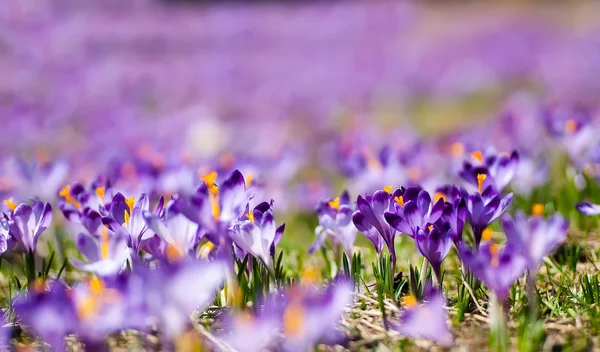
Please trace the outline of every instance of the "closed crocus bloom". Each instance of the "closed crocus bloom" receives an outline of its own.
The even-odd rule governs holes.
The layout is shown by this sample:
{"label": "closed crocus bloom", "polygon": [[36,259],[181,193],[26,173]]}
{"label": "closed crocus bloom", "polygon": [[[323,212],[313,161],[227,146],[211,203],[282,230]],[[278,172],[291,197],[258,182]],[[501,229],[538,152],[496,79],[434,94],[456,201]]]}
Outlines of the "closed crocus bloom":
{"label": "closed crocus bloom", "polygon": [[520,253],[519,247],[515,244],[510,242],[505,246],[501,247],[497,244],[491,242],[487,242],[474,252],[473,252],[463,243],[460,247],[459,251],[461,259],[464,264],[474,276],[481,280],[498,298],[500,302],[506,301],[510,288],[515,281],[523,274],[527,266],[527,261]]}
{"label": "closed crocus bloom", "polygon": [[392,327],[403,336],[413,338],[422,338],[444,345],[449,345],[453,344],[454,339],[448,327],[447,320],[447,313],[444,307],[444,299],[440,291],[435,290],[431,290],[420,304],[413,296],[404,299],[405,309],[400,318],[400,322]]}
{"label": "closed crocus bloom", "polygon": [[441,263],[450,250],[453,242],[452,231],[449,225],[440,221],[434,225],[430,225],[424,229],[418,228],[415,234],[414,238],[416,246],[420,253],[428,260],[432,267],[438,283],[441,283]]}
{"label": "closed crocus bloom", "polygon": [[156,233],[167,245],[166,254],[167,258],[162,258],[170,261],[174,261],[182,259],[186,256],[191,255],[199,240],[198,234],[199,230],[198,224],[192,221],[180,212],[180,200],[173,200],[166,206],[166,210],[162,219],[156,215],[146,210],[143,214],[144,218],[150,229]]}
{"label": "closed crocus bloom", "polygon": [[536,272],[543,258],[551,253],[566,237],[567,231],[569,224],[561,215],[556,214],[547,219],[542,218],[541,216],[534,216],[527,218],[522,212],[518,212],[513,219],[510,215],[505,215],[502,220],[502,224],[508,240],[516,244],[527,261],[528,270]]}
{"label": "closed crocus bloom", "polygon": [[576,204],[576,209],[583,214],[590,216],[596,215],[600,214],[600,205],[592,203],[586,200],[581,203]]}
{"label": "closed crocus bloom", "polygon": [[224,319],[225,332],[218,337],[230,346],[239,351],[256,352],[264,351],[275,339],[279,334],[278,330],[281,328],[281,321],[278,316],[269,312],[264,313],[254,316],[248,313],[240,312]]}
{"label": "closed crocus bloom", "polygon": [[341,244],[349,258],[352,256],[352,249],[357,233],[357,229],[352,220],[352,215],[357,205],[351,203],[348,192],[344,191],[340,196],[334,199],[328,198],[322,200],[317,204],[316,209],[319,221],[319,226],[314,230],[317,238],[309,250],[309,253],[313,253],[317,248],[322,247],[327,236],[329,236],[337,243]]}
{"label": "closed crocus bloom", "polygon": [[36,247],[39,237],[47,228],[50,224],[52,219],[52,209],[49,203],[44,203],[40,201],[35,201],[31,206],[27,204],[21,204],[15,208],[11,218],[9,230],[12,237],[25,251],[30,251],[35,252]]}
{"label": "closed crocus bloom", "polygon": [[272,203],[263,202],[255,207],[253,211],[247,211],[246,220],[242,220],[235,224],[229,233],[234,243],[243,250],[260,259],[268,266],[272,266],[271,259],[275,253],[275,248],[282,236],[286,225],[284,223],[277,228],[273,214]]}
{"label": "closed crocus bloom", "polygon": [[359,195],[357,199],[357,210],[353,215],[352,219],[357,229],[365,235],[371,242],[377,251],[380,252],[384,242],[390,253],[393,263],[396,263],[396,258],[394,244],[394,240],[397,232],[392,226],[388,224],[384,217],[384,212],[393,210],[391,189],[385,190],[377,191],[372,195],[368,194],[364,195]]}

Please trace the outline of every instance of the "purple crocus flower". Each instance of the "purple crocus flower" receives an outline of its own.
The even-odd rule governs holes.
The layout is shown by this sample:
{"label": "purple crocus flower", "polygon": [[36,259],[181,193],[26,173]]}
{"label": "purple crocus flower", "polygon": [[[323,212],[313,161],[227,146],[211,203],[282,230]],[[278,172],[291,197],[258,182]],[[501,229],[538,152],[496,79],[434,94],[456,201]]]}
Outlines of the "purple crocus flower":
{"label": "purple crocus flower", "polygon": [[63,350],[64,346],[64,337],[74,330],[78,320],[77,313],[65,285],[57,281],[52,284],[49,291],[45,292],[30,292],[16,298],[13,304],[13,308],[21,323],[30,328],[33,332],[51,345],[55,350]]}
{"label": "purple crocus flower", "polygon": [[600,214],[600,205],[595,204],[590,202],[586,200],[585,200],[581,203],[576,204],[576,209],[583,214],[590,216],[596,215]]}
{"label": "purple crocus flower", "polygon": [[192,253],[199,241],[199,228],[198,224],[192,221],[180,212],[180,208],[181,200],[173,200],[167,204],[163,219],[154,214],[144,210],[143,216],[150,229],[156,233],[159,237],[167,243],[167,259],[171,261],[179,260]]}
{"label": "purple crocus flower", "polygon": [[285,228],[285,224],[276,227],[272,205],[273,201],[270,203],[264,202],[257,205],[253,211],[248,211],[246,216],[248,220],[242,220],[235,224],[229,233],[231,238],[235,244],[255,257],[260,259],[268,266],[272,266],[271,259],[275,254],[275,249],[283,234]]}
{"label": "purple crocus flower", "polygon": [[149,270],[142,266],[140,270],[134,271],[132,275],[139,275],[141,284],[131,289],[131,294],[144,300],[145,307],[168,341],[171,341],[185,331],[186,327],[190,324],[190,314],[196,310],[204,310],[214,299],[217,292],[221,289],[227,274],[227,266],[219,261],[208,262],[192,261],[181,261],[173,265],[165,265],[153,270]]}
{"label": "purple crocus flower", "polygon": [[431,197],[427,191],[414,187],[410,187],[405,190],[401,189],[396,190],[392,196],[394,201],[393,206],[394,212],[385,212],[384,216],[387,222],[395,229],[413,238],[417,230],[425,228],[430,224],[435,223],[442,215],[444,208],[444,201],[441,197],[433,204]]}
{"label": "purple crocus flower", "polygon": [[34,201],[33,205],[23,204],[18,205],[12,214],[9,231],[12,237],[26,252],[30,251],[35,252],[36,247],[39,236],[43,233],[50,224],[52,219],[52,209],[49,203],[44,203],[40,201]]}
{"label": "purple crocus flower", "polygon": [[[517,151],[514,151],[510,154],[499,154],[491,153],[485,156],[480,152],[475,152],[471,154],[476,161],[475,163],[464,161],[463,168],[459,173],[459,175],[473,191],[477,189],[480,193],[489,186],[493,186],[497,192],[501,192],[510,182],[516,173],[519,162],[519,155]],[[487,176],[483,180],[481,175]]]}
{"label": "purple crocus flower", "polygon": [[[111,229],[111,231],[121,234],[127,237],[129,246],[139,253],[140,247],[142,242],[150,238],[155,234],[148,226],[144,218],[144,212],[150,212],[150,204],[148,196],[144,193],[137,200],[133,197],[126,199],[121,193],[117,193],[114,197],[110,205],[110,217],[103,217],[102,222]],[[164,205],[164,198],[161,196],[154,212],[159,217]]]}
{"label": "purple crocus flower", "polygon": [[520,253],[519,247],[515,244],[510,242],[502,248],[498,244],[487,242],[473,253],[463,242],[459,249],[461,260],[474,276],[481,280],[498,298],[500,302],[505,301],[508,296],[510,287],[524,272],[527,266],[527,261]]}
{"label": "purple crocus flower", "polygon": [[98,236],[92,236],[82,233],[77,237],[77,246],[80,251],[86,258],[88,262],[81,262],[76,259],[71,259],[72,264],[80,270],[93,273],[101,277],[117,274],[124,266],[127,260],[131,256],[131,251],[127,245],[127,238],[122,234],[110,231],[106,226],[99,227]]}
{"label": "purple crocus flower", "polygon": [[309,250],[309,253],[313,253],[317,248],[322,247],[327,236],[331,236],[334,241],[342,245],[348,257],[352,257],[352,249],[357,233],[356,227],[352,221],[352,216],[355,206],[351,204],[350,198],[348,192],[344,191],[340,196],[334,199],[326,198],[322,200],[317,204],[316,209],[319,221],[319,226],[314,230],[317,238]]}
{"label": "purple crocus flower", "polygon": [[192,196],[181,203],[181,210],[184,215],[201,226],[207,233],[208,238],[214,243],[220,243],[218,237],[224,235],[229,227],[243,215],[246,207],[254,194],[247,189],[244,177],[239,170],[235,170],[218,186],[215,182],[217,177],[216,172],[212,172],[203,177],[203,182]]}
{"label": "purple crocus flower", "polygon": [[441,264],[443,260],[447,255],[451,248],[453,241],[452,231],[449,225],[440,221],[423,229],[417,228],[414,238],[417,249],[427,260],[431,265],[438,283],[441,285]]}
{"label": "purple crocus flower", "polygon": [[527,262],[527,267],[532,272],[536,272],[544,256],[550,254],[565,238],[569,224],[563,217],[557,214],[552,216],[547,220],[539,216],[535,216],[528,218],[521,212],[518,212],[513,219],[509,215],[505,215],[502,220],[503,227],[509,242],[515,243],[519,247]]}
{"label": "purple crocus flower", "polygon": [[418,304],[416,298],[412,297],[404,300],[406,307],[400,318],[400,323],[392,328],[404,336],[412,338],[423,338],[444,345],[452,345],[454,340],[447,324],[447,313],[444,307],[444,299],[440,291],[434,290],[427,294],[422,304]]}
{"label": "purple crocus flower", "polygon": [[467,217],[472,228],[474,236],[476,248],[479,248],[483,232],[490,224],[503,214],[512,200],[513,194],[511,193],[501,198],[501,195],[496,192],[492,186],[490,186],[481,194],[478,192],[469,195],[467,201]]}
{"label": "purple crocus flower", "polygon": [[[326,341],[334,341],[339,339],[339,334],[335,329],[344,311],[353,301],[353,286],[345,280],[338,280],[330,285],[325,293],[319,293],[310,288],[290,291],[284,302],[275,302],[276,309],[281,312],[284,340],[282,344],[285,351],[305,351],[319,342]],[[267,304],[266,311],[272,309]]]}
{"label": "purple crocus flower", "polygon": [[265,312],[257,316],[253,316],[247,313],[238,313],[227,317],[224,321],[226,333],[221,334],[219,338],[224,341],[230,346],[239,351],[256,352],[264,351],[274,340],[281,325],[281,320],[279,316]]}
{"label": "purple crocus flower", "polygon": [[357,206],[358,210],[353,214],[352,218],[353,222],[359,231],[363,233],[371,242],[378,253],[380,253],[384,242],[389,250],[394,268],[396,260],[394,244],[394,240],[397,232],[392,226],[387,223],[384,217],[384,212],[393,210],[393,203],[392,195],[386,191],[376,191],[373,195],[367,194],[358,196],[357,201]]}
{"label": "purple crocus flower", "polygon": [[9,242],[12,242],[12,238],[10,235],[10,228],[9,219],[7,215],[3,213],[1,214],[0,215],[0,255],[8,250],[9,246]]}

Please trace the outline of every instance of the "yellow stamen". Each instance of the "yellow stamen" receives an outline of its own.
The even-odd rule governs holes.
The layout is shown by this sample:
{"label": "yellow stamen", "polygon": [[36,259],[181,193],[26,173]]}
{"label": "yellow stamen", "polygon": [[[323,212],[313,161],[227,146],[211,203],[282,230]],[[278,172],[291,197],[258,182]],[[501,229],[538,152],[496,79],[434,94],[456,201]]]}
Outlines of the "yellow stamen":
{"label": "yellow stamen", "polygon": [[101,244],[101,255],[102,259],[107,259],[109,256],[109,241],[108,230],[106,227],[102,227],[100,230]]}
{"label": "yellow stamen", "polygon": [[254,223],[255,221],[255,220],[254,216],[253,211],[249,210],[247,215],[247,219],[248,218],[250,222]]}
{"label": "yellow stamen", "polygon": [[497,244],[494,243],[489,246],[489,250],[490,254],[494,256],[498,254],[500,251],[500,246]]}
{"label": "yellow stamen", "polygon": [[329,202],[328,203],[329,206],[337,210],[339,210],[340,203],[339,202],[339,197],[336,197],[336,198]]}
{"label": "yellow stamen", "polygon": [[246,188],[250,187],[252,183],[253,179],[254,178],[252,173],[249,172],[244,175],[245,183]]}
{"label": "yellow stamen", "polygon": [[183,256],[183,254],[181,250],[176,246],[168,243],[166,253],[167,257],[170,262],[176,262],[180,260]]}
{"label": "yellow stamen", "polygon": [[212,189],[213,185],[214,185],[218,175],[216,171],[212,171],[207,174],[201,176],[201,178],[206,184],[209,189]]}
{"label": "yellow stamen", "polygon": [[443,199],[444,202],[446,202],[446,196],[441,192],[436,192],[434,195],[434,202],[437,202],[440,198]]}
{"label": "yellow stamen", "polygon": [[487,228],[483,230],[482,235],[482,239],[485,241],[491,241],[493,236],[493,231],[489,228]]}
{"label": "yellow stamen", "polygon": [[429,225],[428,228],[429,232],[430,231],[432,230],[434,226],[433,225]]}
{"label": "yellow stamen", "polygon": [[479,174],[477,175],[478,189],[479,193],[481,194],[483,190],[483,184],[487,177],[487,175],[483,174]]}
{"label": "yellow stamen", "polygon": [[81,205],[74,199],[70,193],[71,185],[67,185],[63,187],[59,193],[59,196],[63,197],[67,203],[73,204],[77,209],[81,209]]}
{"label": "yellow stamen", "polygon": [[391,185],[387,185],[382,189],[389,194],[393,193],[392,192],[392,187]]}
{"label": "yellow stamen", "polygon": [[307,284],[316,284],[321,278],[321,272],[318,270],[313,266],[309,266],[305,268],[304,268],[301,273],[301,279],[302,283]]}
{"label": "yellow stamen", "polygon": [[575,133],[577,128],[577,124],[575,120],[571,119],[568,119],[565,124],[565,133],[567,134],[571,134]]}
{"label": "yellow stamen", "polygon": [[483,162],[483,155],[481,151],[475,151],[471,153],[471,156],[478,160],[480,163]]}
{"label": "yellow stamen", "polygon": [[218,200],[217,195],[213,193],[212,193],[210,194],[209,195],[209,201],[211,205],[212,209],[212,214],[214,218],[215,219],[219,219],[220,217],[221,212],[220,207]]}
{"label": "yellow stamen", "polygon": [[451,151],[452,155],[457,156],[457,157],[460,156],[464,155],[465,151],[465,148],[463,144],[459,142],[456,142],[451,145]]}
{"label": "yellow stamen", "polygon": [[14,203],[14,199],[13,197],[9,197],[9,198],[4,200],[3,203],[12,211],[14,211],[16,209],[17,205],[18,204]]}
{"label": "yellow stamen", "polygon": [[544,213],[545,209],[544,205],[540,203],[537,203],[533,205],[532,210],[533,215],[538,216],[542,216]]}
{"label": "yellow stamen", "polygon": [[130,218],[129,212],[126,210],[124,210],[124,221],[126,226],[130,225],[129,224]]}
{"label": "yellow stamen", "polygon": [[201,259],[207,259],[209,255],[214,248],[214,244],[211,242],[209,241],[207,242],[201,246],[199,255]]}
{"label": "yellow stamen", "polygon": [[305,312],[303,308],[300,304],[293,302],[295,303],[290,303],[284,313],[283,319],[284,331],[286,335],[291,336],[295,336],[299,335],[302,331],[305,320]]}
{"label": "yellow stamen", "polygon": [[402,299],[402,302],[403,306],[410,309],[415,307],[418,305],[418,301],[416,297],[414,295],[410,294],[409,295],[405,295]]}
{"label": "yellow stamen", "polygon": [[90,281],[89,286],[91,292],[95,294],[100,294],[104,292],[105,288],[105,286],[102,280],[97,277],[93,277]]}
{"label": "yellow stamen", "polygon": [[129,208],[130,212],[130,214],[132,213],[134,204],[135,202],[135,197],[132,196],[132,197],[125,199],[125,201]]}
{"label": "yellow stamen", "polygon": [[394,197],[394,201],[399,205],[402,207],[404,207],[405,203],[403,196],[402,195],[400,196]]}
{"label": "yellow stamen", "polygon": [[46,281],[40,277],[35,281],[34,286],[34,290],[37,292],[42,292],[46,291],[47,288]]}
{"label": "yellow stamen", "polygon": [[95,189],[96,196],[97,195],[102,203],[104,202],[105,192],[105,187],[99,187]]}

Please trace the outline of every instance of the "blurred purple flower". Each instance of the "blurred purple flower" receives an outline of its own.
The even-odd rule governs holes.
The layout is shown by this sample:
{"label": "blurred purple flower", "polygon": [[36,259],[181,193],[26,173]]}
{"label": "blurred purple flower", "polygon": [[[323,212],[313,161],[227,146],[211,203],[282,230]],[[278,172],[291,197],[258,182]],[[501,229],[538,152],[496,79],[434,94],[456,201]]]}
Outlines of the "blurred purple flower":
{"label": "blurred purple flower", "polygon": [[452,334],[449,329],[447,323],[447,313],[444,307],[444,299],[441,293],[436,290],[427,295],[424,302],[419,305],[415,298],[410,299],[405,311],[401,315],[399,323],[392,328],[404,336],[412,338],[423,338],[444,345],[452,345],[454,341]]}
{"label": "blurred purple flower", "polygon": [[[463,168],[458,175],[465,181],[472,191],[478,190],[480,194],[481,192],[491,185],[497,192],[501,192],[511,181],[517,171],[519,163],[519,152],[513,151],[510,155],[506,154],[499,154],[491,153],[484,155],[480,152],[473,152],[472,155],[475,162],[464,161]],[[486,175],[483,179],[481,175]]]}
{"label": "blurred purple flower", "polygon": [[586,200],[581,203],[576,204],[576,209],[583,214],[591,216],[600,214],[600,205],[594,204]]}
{"label": "blurred purple flower", "polygon": [[127,238],[122,234],[111,231],[103,225],[98,231],[99,235],[95,236],[91,236],[87,234],[80,233],[77,239],[77,247],[87,260],[85,263],[73,258],[71,262],[74,266],[80,270],[93,273],[101,277],[104,277],[116,274],[124,267],[128,258],[130,258],[131,252],[127,244]]}
{"label": "blurred purple flower", "polygon": [[487,242],[473,253],[463,242],[459,249],[461,260],[474,276],[481,280],[491,291],[493,291],[501,302],[505,301],[508,296],[510,287],[524,272],[527,267],[527,261],[520,253],[520,248],[515,243],[509,242],[502,249],[498,244]]}
{"label": "blurred purple flower", "polygon": [[518,212],[513,219],[509,215],[505,215],[502,219],[502,224],[509,242],[516,244],[527,261],[527,266],[530,271],[536,272],[544,256],[548,255],[565,239],[569,224],[563,217],[557,214],[552,216],[546,220],[539,216],[535,216],[528,218],[521,212]]}

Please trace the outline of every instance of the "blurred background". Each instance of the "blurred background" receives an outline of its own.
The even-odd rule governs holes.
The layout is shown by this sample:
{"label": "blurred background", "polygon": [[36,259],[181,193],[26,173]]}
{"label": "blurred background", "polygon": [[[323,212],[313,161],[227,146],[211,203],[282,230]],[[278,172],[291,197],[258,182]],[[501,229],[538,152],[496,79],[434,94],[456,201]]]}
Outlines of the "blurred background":
{"label": "blurred background", "polygon": [[[172,170],[173,165],[242,165],[275,174],[282,179],[302,179],[301,192],[318,196],[327,193],[321,183],[311,183],[317,168],[325,173],[333,160],[327,156],[354,142],[377,146],[385,140],[401,145],[422,138],[445,136],[460,127],[480,123],[512,106],[516,109],[559,102],[596,108],[600,94],[600,5],[596,2],[504,2],[298,1],[265,1],[53,0],[5,0],[0,3],[0,153],[5,160],[20,158],[43,165],[58,159],[69,165],[69,178],[88,181],[119,160],[120,175],[131,171],[123,161],[132,158],[156,171]],[[0,189],[10,189],[15,181],[5,165]],[[173,175],[159,181],[168,186]],[[266,168],[263,159],[272,161]]]}

